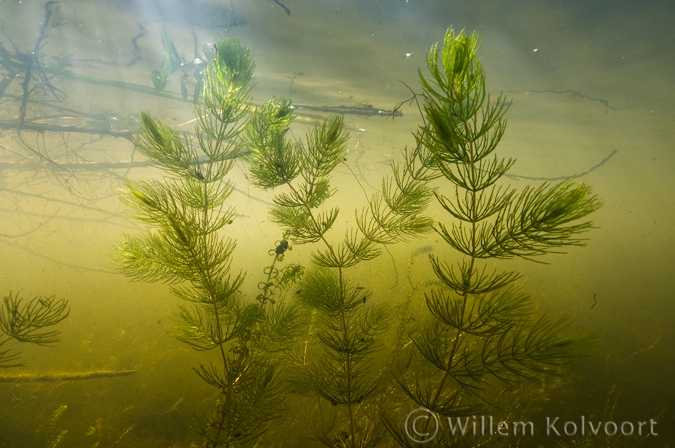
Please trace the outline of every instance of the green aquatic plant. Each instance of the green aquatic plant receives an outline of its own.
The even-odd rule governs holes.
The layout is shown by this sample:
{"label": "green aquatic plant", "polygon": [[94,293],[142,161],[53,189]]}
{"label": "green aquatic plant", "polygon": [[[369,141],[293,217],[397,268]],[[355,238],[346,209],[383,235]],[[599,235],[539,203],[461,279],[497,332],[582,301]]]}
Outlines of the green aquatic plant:
{"label": "green aquatic plant", "polygon": [[234,186],[227,180],[234,158],[242,154],[241,135],[246,125],[254,62],[249,50],[241,46],[237,40],[225,39],[216,44],[213,60],[205,70],[204,105],[196,107],[196,144],[187,133],[182,135],[146,113],[142,114],[137,149],[164,172],[164,180],[128,181],[121,200],[133,210],[135,218],[148,226],[149,230],[141,235],[125,235],[115,246],[120,269],[137,280],[169,283],[173,294],[185,301],[177,313],[179,339],[199,351],[215,352],[215,360],[194,369],[201,378],[219,391],[217,405],[211,414],[201,419],[201,432],[209,447],[230,447],[242,445],[260,436],[271,422],[284,411],[283,358],[279,355],[292,342],[299,323],[297,308],[284,302],[282,293],[299,269],[278,270],[276,266],[283,258],[287,245],[281,242],[272,252],[275,261],[265,270],[267,277],[256,300],[248,300],[241,292],[245,274],[233,272],[231,264],[236,241],[222,234],[237,216],[236,210],[226,204]]}
{"label": "green aquatic plant", "polygon": [[154,85],[157,90],[163,90],[165,87],[169,76],[175,72],[179,68],[184,65],[182,59],[178,53],[173,43],[168,36],[167,30],[163,28],[161,32],[161,38],[164,49],[166,51],[166,55],[163,60],[160,71],[156,69],[150,74]]}
{"label": "green aquatic plant", "polygon": [[44,330],[45,328],[54,326],[66,318],[69,313],[66,299],[57,300],[53,297],[47,297],[37,296],[26,302],[17,294],[10,292],[3,300],[0,310],[0,357],[0,368],[15,367],[24,365],[18,361],[21,353],[14,353],[9,349],[1,350],[3,346],[11,341],[47,346],[59,341],[59,332],[55,330]]}
{"label": "green aquatic plant", "polygon": [[[342,116],[332,115],[315,126],[303,142],[288,140],[294,111],[288,99],[273,98],[255,111],[248,108],[254,62],[248,50],[229,38],[220,42],[204,75],[204,105],[196,107],[196,141],[143,112],[137,148],[164,172],[164,181],[128,181],[122,199],[150,229],[140,236],[125,235],[116,246],[121,269],[136,279],[170,284],[172,293],[187,302],[178,310],[179,339],[200,351],[213,351],[217,360],[194,369],[201,378],[218,390],[218,404],[200,423],[208,447],[237,446],[256,440],[284,410],[286,393],[291,390],[317,401],[313,438],[328,447],[376,447],[384,438],[380,417],[395,440],[405,446],[414,444],[382,409],[392,395],[383,393],[388,364],[381,367],[376,357],[393,314],[390,304],[371,300],[375,286],[356,283],[349,269],[380,256],[383,246],[403,241],[433,229],[463,260],[450,263],[430,254],[431,269],[443,286],[427,291],[426,304],[431,317],[411,334],[412,344],[394,343],[402,361],[393,375],[405,398],[443,417],[474,415],[493,403],[489,394],[495,378],[508,383],[556,372],[588,346],[589,336],[573,329],[568,319],[538,316],[530,299],[517,287],[519,273],[499,270],[488,262],[516,257],[528,258],[558,251],[565,245],[582,245],[579,234],[591,228],[590,222],[578,222],[601,205],[587,186],[568,183],[527,188],[520,193],[498,182],[514,163],[493,154],[505,130],[507,103],[502,95],[493,100],[486,94],[483,70],[476,56],[480,37],[447,32],[442,54],[435,45],[427,58],[431,78],[420,77],[424,91],[423,124],[416,134],[417,147],[403,152],[403,161],[392,164],[392,174],[383,180],[381,190],[366,199],[352,226],[336,237],[340,207],[328,205],[337,191],[331,184],[334,171],[345,161],[347,137]],[[223,235],[237,215],[235,209],[225,206],[233,187],[227,178],[235,157],[243,156],[250,163],[251,183],[264,190],[284,189],[275,195],[268,215],[282,228],[283,236],[268,252],[272,259],[254,300],[243,295],[244,274],[231,271],[236,241]],[[311,245],[311,268],[292,263],[279,268],[291,245]],[[434,222],[423,214],[433,198],[456,222]],[[300,278],[292,303],[286,299],[286,290]],[[453,438],[441,437],[434,444],[448,447]],[[293,361],[293,374],[286,378],[286,367]],[[307,337],[297,340],[302,327]]]}
{"label": "green aquatic plant", "polygon": [[[426,153],[441,182],[434,194],[437,203],[449,216],[433,225],[434,231],[462,258],[448,261],[430,253],[431,268],[442,286],[429,290],[425,295],[429,318],[412,336],[410,350],[395,377],[404,395],[417,406],[425,408],[443,419],[476,415],[489,409],[495,398],[491,394],[494,378],[509,383],[525,379],[537,379],[541,374],[555,373],[589,347],[589,335],[573,328],[569,319],[537,315],[533,301],[518,287],[519,273],[499,268],[495,260],[519,257],[527,259],[550,253],[559,253],[564,246],[584,244],[579,234],[590,230],[592,223],[583,219],[602,205],[587,185],[567,182],[528,187],[519,192],[499,181],[514,163],[513,159],[500,158],[494,153],[506,129],[505,114],[510,104],[502,94],[494,98],[486,93],[484,72],[476,53],[482,40],[478,34],[455,33],[451,28],[445,35],[442,51],[434,44],[426,60],[430,76],[419,74],[423,92],[422,115],[425,121],[416,134],[419,154]],[[402,446],[415,446],[429,431],[430,419],[424,424],[417,423],[417,433],[403,431],[403,426],[386,416],[384,420],[395,440]],[[450,446],[456,438],[442,431],[429,446]]]}
{"label": "green aquatic plant", "polygon": [[[431,221],[420,214],[431,199],[431,189],[426,186],[428,169],[407,151],[404,162],[393,165],[394,174],[383,181],[382,191],[369,198],[362,210],[356,212],[355,226],[345,231],[344,238],[335,240],[336,224],[341,208],[334,206],[329,208],[327,204],[336,191],[331,185],[332,172],[345,160],[347,136],[342,116],[333,115],[319,123],[307,134],[306,143],[288,141],[286,131],[293,118],[289,100],[273,98],[255,113],[245,135],[253,184],[265,190],[282,188],[286,191],[274,195],[274,205],[270,211],[270,218],[282,227],[287,238],[295,244],[312,244],[316,246],[311,253],[312,267],[304,276],[297,289],[297,300],[313,318],[310,338],[299,356],[294,389],[318,400],[319,419],[314,430],[314,438],[329,447],[370,447],[378,444],[383,434],[374,406],[374,398],[380,389],[383,377],[374,366],[374,355],[382,346],[382,336],[392,316],[389,304],[370,302],[371,290],[350,280],[348,270],[362,262],[374,259],[381,253],[380,245],[393,244],[430,230]],[[335,413],[329,417],[328,404]]]}

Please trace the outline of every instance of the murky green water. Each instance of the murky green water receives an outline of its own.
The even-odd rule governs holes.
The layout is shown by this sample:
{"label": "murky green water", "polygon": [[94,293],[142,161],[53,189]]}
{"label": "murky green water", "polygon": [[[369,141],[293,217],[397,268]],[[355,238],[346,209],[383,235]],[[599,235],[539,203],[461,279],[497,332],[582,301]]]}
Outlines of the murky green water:
{"label": "murky green water", "polygon": [[[521,260],[503,262],[523,273],[522,285],[544,313],[571,313],[580,327],[598,334],[598,344],[562,377],[511,388],[512,401],[524,402],[517,419],[535,421],[538,437],[466,437],[468,446],[556,446],[671,446],[675,436],[673,371],[675,264],[675,163],[672,71],[675,63],[675,8],[668,2],[441,1],[387,0],[281,1],[290,14],[272,0],[110,0],[53,2],[0,0],[1,41],[0,128],[0,294],[19,291],[22,297],[53,296],[69,300],[70,315],[57,326],[62,340],[48,348],[10,342],[0,348],[21,351],[23,366],[0,369],[0,447],[203,447],[195,416],[212,412],[217,396],[191,369],[216,359],[214,354],[194,351],[173,337],[174,315],[180,302],[165,285],[133,282],[115,270],[111,248],[123,232],[139,233],[142,229],[117,198],[123,178],[160,178],[135,150],[130,138],[140,111],[148,111],[182,131],[192,131],[196,61],[206,44],[230,35],[252,50],[256,61],[254,103],[259,105],[274,95],[290,97],[298,109],[291,135],[299,139],[330,110],[345,113],[348,153],[333,182],[345,222],[375,189],[403,148],[415,144],[412,133],[423,123],[415,106],[406,103],[394,119],[387,113],[419,91],[417,69],[424,69],[426,52],[450,28],[482,31],[484,40],[480,53],[490,94],[504,91],[513,102],[499,154],[517,159],[510,181],[519,188],[549,179],[573,178],[588,183],[605,203],[592,217],[595,224],[584,247],[544,257],[545,265]],[[411,297],[410,315],[424,319],[423,291],[435,278],[426,258],[430,252],[451,259],[456,256],[434,233],[421,239],[392,246],[389,253],[359,266],[352,276],[374,291],[371,301],[396,304]],[[230,177],[236,188],[229,202],[241,213],[226,232],[237,241],[236,268],[248,273],[241,292],[252,300],[281,233],[266,215],[272,198],[251,186],[246,163],[238,159]],[[320,446],[306,439],[308,415],[317,415],[317,401],[290,397],[287,414],[250,446]],[[621,435],[608,438],[545,435],[545,418],[558,416],[563,421],[658,422],[655,436]],[[156,91],[151,73],[160,69],[167,52],[162,41],[163,28],[184,64],[168,76],[164,90]],[[4,377],[97,374],[104,378],[19,382]],[[309,265],[309,249],[297,245],[286,259]],[[377,363],[384,364],[396,330],[393,324]],[[516,419],[495,408],[495,419]],[[32,66],[30,82],[25,84],[27,63]],[[434,218],[445,218],[441,210],[431,209]],[[398,446],[385,437],[380,446]],[[124,377],[111,374],[134,370]]]}

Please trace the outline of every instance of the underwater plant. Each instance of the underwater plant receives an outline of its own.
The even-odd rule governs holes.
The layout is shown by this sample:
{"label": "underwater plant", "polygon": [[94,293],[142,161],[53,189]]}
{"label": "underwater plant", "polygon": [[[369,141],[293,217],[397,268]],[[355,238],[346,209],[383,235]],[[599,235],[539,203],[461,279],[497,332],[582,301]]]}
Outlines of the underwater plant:
{"label": "underwater plant", "polygon": [[[62,299],[57,300],[53,297],[47,297],[37,296],[26,302],[18,294],[10,294],[4,297],[0,312],[0,349],[6,344],[13,340],[24,343],[29,343],[46,346],[59,341],[59,332],[55,330],[42,331],[44,328],[54,326],[66,318],[69,314],[67,307],[67,300]],[[20,357],[20,353],[12,353],[11,349],[0,350],[0,368],[5,368],[22,366],[24,364],[17,362]]]}
{"label": "underwater plant", "polygon": [[268,423],[283,413],[285,391],[282,384],[283,360],[279,355],[294,339],[294,333],[300,328],[297,308],[283,301],[281,293],[298,270],[285,271],[282,276],[274,265],[282,260],[286,247],[281,243],[273,250],[274,262],[265,270],[267,277],[256,300],[249,300],[240,292],[245,274],[232,272],[231,263],[236,241],[223,235],[223,231],[236,217],[236,210],[225,205],[234,186],[226,179],[235,158],[242,154],[241,136],[246,124],[254,63],[250,51],[232,39],[222,39],[214,48],[214,59],[204,71],[204,104],[194,108],[197,121],[195,128],[197,149],[187,132],[182,135],[147,113],[142,113],[140,135],[136,142],[138,150],[163,171],[164,180],[128,180],[121,200],[133,210],[135,218],[150,227],[146,233],[136,236],[126,234],[116,245],[117,258],[122,271],[138,280],[169,283],[173,294],[186,302],[177,313],[179,339],[197,350],[215,352],[216,360],[193,369],[203,380],[219,391],[217,405],[211,414],[201,419],[201,432],[208,447],[228,447],[239,446],[258,437],[266,431]]}
{"label": "underwater plant", "polygon": [[[590,335],[572,328],[570,319],[538,316],[531,300],[517,285],[520,274],[489,266],[496,260],[556,253],[564,246],[584,244],[579,235],[592,227],[583,219],[601,205],[586,185],[567,182],[517,190],[497,183],[515,162],[494,155],[506,127],[504,115],[510,105],[502,95],[493,100],[486,94],[484,73],[476,55],[481,37],[447,30],[441,55],[436,44],[426,59],[431,78],[421,75],[423,124],[415,134],[417,147],[403,150],[403,161],[392,163],[392,173],[356,213],[354,224],[335,239],[340,208],[328,205],[337,190],[331,184],[334,170],[345,161],[347,136],[342,116],[332,115],[312,128],[303,142],[288,139],[294,112],[289,99],[273,98],[254,110],[249,105],[254,63],[250,53],[235,40],[225,38],[214,47],[214,58],[204,71],[203,105],[196,106],[196,141],[143,112],[137,149],[164,172],[164,180],[128,180],[122,199],[150,229],[140,236],[124,235],[115,247],[120,269],[137,280],[168,283],[173,294],[187,302],[178,310],[179,339],[200,351],[214,351],[216,362],[200,364],[195,373],[219,391],[215,410],[201,420],[201,432],[208,447],[240,446],[259,438],[286,409],[286,393],[293,391],[315,402],[312,438],[327,447],[364,448],[382,444],[387,430],[400,446],[417,445],[383,408],[395,402],[385,383],[391,363],[383,366],[375,358],[394,313],[390,304],[371,300],[372,288],[354,281],[350,269],[379,256],[383,246],[407,240],[433,229],[462,259],[451,263],[429,254],[432,270],[442,285],[424,294],[430,317],[411,332],[411,344],[402,344],[399,329],[393,351],[399,360],[392,377],[405,398],[443,418],[475,415],[491,406],[495,379],[510,384],[557,371],[589,347]],[[272,258],[254,301],[243,295],[244,273],[231,272],[235,240],[222,235],[237,213],[225,204],[234,186],[226,179],[236,157],[244,157],[250,163],[251,183],[264,190],[284,189],[275,195],[268,216],[282,228],[283,236],[268,253]],[[311,245],[311,268],[293,264],[279,267],[291,245]],[[433,198],[456,222],[435,222],[424,214]],[[450,446],[456,439],[444,433],[429,446]],[[292,302],[286,296],[288,287],[299,280]]]}
{"label": "underwater plant", "polygon": [[340,209],[337,205],[328,209],[327,202],[336,191],[330,184],[333,170],[345,160],[347,138],[343,117],[334,114],[318,124],[307,134],[306,143],[288,141],[286,136],[288,127],[293,118],[289,100],[274,98],[254,113],[246,133],[247,155],[253,184],[265,190],[283,187],[285,191],[274,196],[274,204],[269,213],[271,219],[282,227],[287,238],[295,244],[314,244],[311,256],[313,267],[307,271],[297,287],[297,300],[313,319],[306,343],[298,354],[294,390],[317,400],[319,418],[313,428],[314,438],[327,447],[372,447],[379,443],[384,433],[379,421],[374,399],[381,388],[383,376],[375,367],[374,355],[382,346],[382,336],[392,316],[390,304],[370,302],[371,290],[350,280],[348,270],[362,262],[374,259],[382,252],[378,245],[394,244],[430,230],[431,221],[421,214],[431,199],[431,189],[427,187],[429,170],[414,157],[412,152],[406,152],[404,161],[393,165],[393,174],[383,181],[382,190],[369,198],[362,210],[356,212],[355,226],[346,230],[342,239],[333,237]]}
{"label": "underwater plant", "polygon": [[[415,134],[420,154],[427,152],[441,182],[434,192],[435,200],[451,219],[434,223],[433,229],[461,258],[448,262],[430,253],[429,258],[434,274],[442,285],[425,292],[425,301],[430,317],[411,335],[412,343],[394,378],[408,400],[444,419],[480,415],[493,405],[495,379],[508,384],[554,373],[584,351],[592,341],[588,333],[575,329],[567,317],[554,318],[538,315],[532,301],[517,284],[521,274],[491,265],[494,261],[518,257],[530,260],[536,256],[559,252],[566,245],[583,245],[584,240],[578,235],[591,229],[591,222],[582,220],[602,205],[587,185],[567,182],[528,187],[519,192],[498,182],[514,163],[513,159],[500,158],[494,153],[506,129],[505,113],[511,105],[502,94],[493,99],[486,93],[484,72],[476,54],[481,42],[479,34],[454,33],[450,28],[445,35],[442,51],[435,44],[431,48],[426,61],[431,76],[419,75],[423,90],[421,112],[425,123]],[[416,433],[408,432],[390,416],[384,415],[384,421],[390,433],[401,446],[416,446],[420,442],[431,442],[427,446],[454,446],[459,441],[444,427],[432,442],[423,438],[431,432],[431,418],[417,424]]]}

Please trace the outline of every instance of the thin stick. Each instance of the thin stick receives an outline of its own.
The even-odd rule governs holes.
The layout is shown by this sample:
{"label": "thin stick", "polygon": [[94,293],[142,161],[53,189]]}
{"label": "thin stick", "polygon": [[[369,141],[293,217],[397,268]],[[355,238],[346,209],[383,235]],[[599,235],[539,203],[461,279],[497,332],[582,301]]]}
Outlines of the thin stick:
{"label": "thin stick", "polygon": [[598,163],[587,170],[583,172],[566,176],[552,177],[537,177],[505,173],[504,176],[515,180],[522,179],[532,180],[539,181],[557,181],[573,179],[582,177],[594,171],[602,166],[612,157],[619,151],[614,150],[606,157]]}

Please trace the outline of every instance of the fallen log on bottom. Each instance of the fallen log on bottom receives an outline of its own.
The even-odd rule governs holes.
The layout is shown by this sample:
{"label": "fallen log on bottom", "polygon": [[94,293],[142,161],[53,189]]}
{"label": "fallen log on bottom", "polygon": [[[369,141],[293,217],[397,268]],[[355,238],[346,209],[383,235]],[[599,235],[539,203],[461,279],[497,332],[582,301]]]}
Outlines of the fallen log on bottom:
{"label": "fallen log on bottom", "polygon": [[8,382],[12,383],[21,382],[50,382],[67,381],[114,377],[131,375],[137,372],[137,368],[132,370],[118,370],[120,371],[104,370],[75,373],[69,373],[42,375],[33,375],[29,374],[12,376],[8,376],[0,375],[0,382]]}

